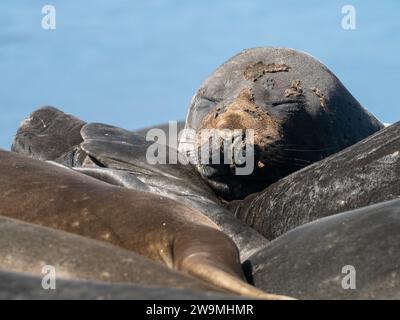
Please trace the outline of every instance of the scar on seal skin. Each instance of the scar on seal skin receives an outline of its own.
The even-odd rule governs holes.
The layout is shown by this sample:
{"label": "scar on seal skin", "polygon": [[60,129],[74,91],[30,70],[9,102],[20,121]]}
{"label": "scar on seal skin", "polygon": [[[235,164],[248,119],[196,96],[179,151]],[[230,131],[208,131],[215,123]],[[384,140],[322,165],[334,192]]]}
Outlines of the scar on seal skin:
{"label": "scar on seal skin", "polygon": [[256,81],[260,78],[267,73],[285,72],[289,71],[290,67],[288,65],[284,64],[280,64],[274,63],[266,64],[261,61],[260,61],[255,64],[246,68],[244,72],[244,76],[247,80],[251,80]]}
{"label": "scar on seal skin", "polygon": [[[214,112],[209,113],[203,120],[200,129],[228,129],[232,130],[239,129],[243,130],[250,129],[254,129],[254,143],[262,148],[267,146],[272,141],[277,141],[280,137],[280,130],[281,126],[280,122],[272,117],[265,111],[255,104],[252,92],[249,88],[245,88],[240,93],[235,100],[225,107],[217,107]],[[263,166],[261,163],[259,167]]]}
{"label": "scar on seal skin", "polygon": [[315,87],[311,88],[311,89],[319,99],[320,103],[320,106],[324,108],[326,108],[325,98],[324,95],[318,88]]}
{"label": "scar on seal skin", "polygon": [[296,97],[302,95],[303,95],[303,91],[300,85],[300,80],[297,79],[292,81],[291,86],[288,90],[287,88],[284,93],[285,97],[295,96]]}

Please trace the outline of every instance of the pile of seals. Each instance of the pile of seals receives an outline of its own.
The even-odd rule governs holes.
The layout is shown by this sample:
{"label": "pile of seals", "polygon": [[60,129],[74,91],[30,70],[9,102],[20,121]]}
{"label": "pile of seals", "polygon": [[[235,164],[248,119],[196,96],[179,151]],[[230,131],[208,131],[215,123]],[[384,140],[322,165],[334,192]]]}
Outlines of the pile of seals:
{"label": "pile of seals", "polygon": [[[0,288],[0,298],[79,299],[219,299],[251,298],[276,299],[400,299],[400,122],[385,128],[377,119],[367,112],[326,67],[309,55],[292,49],[276,48],[256,48],[243,51],[223,64],[205,81],[191,101],[185,127],[199,132],[205,129],[254,129],[254,171],[249,175],[235,175],[234,164],[149,164],[145,153],[153,143],[144,138],[146,131],[134,132],[103,124],[85,122],[52,107],[44,107],[34,112],[20,124],[10,151],[0,150],[0,276],[7,285]],[[43,290],[41,272],[44,265],[55,266],[58,290]],[[195,140],[196,150],[200,150],[202,142]],[[173,146],[166,146],[168,155]],[[350,275],[342,270],[352,270]]]}

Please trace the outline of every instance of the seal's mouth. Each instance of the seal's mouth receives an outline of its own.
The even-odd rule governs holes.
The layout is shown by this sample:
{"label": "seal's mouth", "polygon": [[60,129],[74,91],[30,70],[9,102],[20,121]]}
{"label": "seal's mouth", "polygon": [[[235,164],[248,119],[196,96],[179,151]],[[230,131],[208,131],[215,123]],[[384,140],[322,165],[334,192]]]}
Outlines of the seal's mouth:
{"label": "seal's mouth", "polygon": [[[214,164],[211,163],[207,164],[198,163],[196,167],[198,171],[201,175],[215,191],[218,195],[227,200],[242,199],[248,195],[262,190],[269,185],[277,181],[283,177],[293,172],[293,168],[300,169],[310,163],[306,161],[300,161],[294,158],[290,158],[282,153],[280,146],[271,143],[261,149],[257,144],[254,148],[254,157],[247,161],[253,161],[251,165],[252,169],[251,173],[247,175],[237,175],[237,168],[243,168],[250,165],[248,163]],[[224,156],[221,153],[221,158]]]}

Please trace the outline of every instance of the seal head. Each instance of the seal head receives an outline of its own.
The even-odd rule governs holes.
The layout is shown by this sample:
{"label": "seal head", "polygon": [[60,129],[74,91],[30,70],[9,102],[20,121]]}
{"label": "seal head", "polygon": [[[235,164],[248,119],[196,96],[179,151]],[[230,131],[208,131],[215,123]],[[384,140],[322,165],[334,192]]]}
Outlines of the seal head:
{"label": "seal head", "polygon": [[[215,71],[202,85],[192,100],[186,121],[186,129],[194,129],[198,134],[205,129],[230,130],[242,130],[251,129],[254,133],[254,169],[250,175],[235,175],[237,165],[233,162],[229,164],[199,163],[196,168],[218,194],[227,200],[238,199],[260,190],[287,175],[327,156],[347,147],[379,130],[383,127],[381,123],[364,109],[335,76],[321,63],[309,55],[291,49],[277,48],[257,48],[244,51],[230,59]],[[201,150],[206,140],[197,138],[190,142],[195,143],[195,150]],[[222,146],[217,144],[211,148],[217,148],[219,153],[224,154]],[[247,138],[244,133],[243,140]]]}

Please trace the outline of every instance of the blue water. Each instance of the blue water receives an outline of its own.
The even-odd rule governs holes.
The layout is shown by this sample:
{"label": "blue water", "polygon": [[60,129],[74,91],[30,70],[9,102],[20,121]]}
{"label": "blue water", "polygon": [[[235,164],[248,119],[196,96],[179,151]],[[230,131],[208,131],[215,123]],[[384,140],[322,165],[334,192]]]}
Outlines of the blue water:
{"label": "blue water", "polygon": [[[21,120],[37,107],[43,105],[54,105],[87,121],[103,122],[131,129],[139,128],[165,121],[184,118],[191,97],[204,79],[219,65],[231,56],[245,48],[260,46],[273,46],[290,47],[309,52],[327,65],[342,81],[357,99],[383,122],[393,122],[400,119],[400,109],[397,104],[400,63],[400,20],[398,16],[400,1],[393,0],[379,1],[356,0],[346,1],[320,0],[307,1],[259,0],[190,1],[186,0],[84,0],[0,0],[0,147],[9,148],[13,136]],[[349,31],[341,28],[341,7],[349,2],[356,7],[358,29]],[[46,4],[55,5],[57,12],[57,29],[50,31],[41,29],[41,7]]]}

